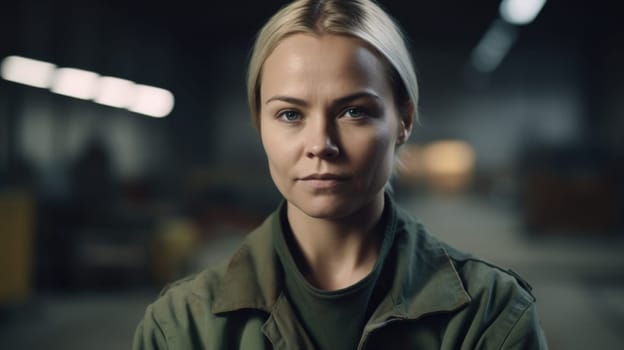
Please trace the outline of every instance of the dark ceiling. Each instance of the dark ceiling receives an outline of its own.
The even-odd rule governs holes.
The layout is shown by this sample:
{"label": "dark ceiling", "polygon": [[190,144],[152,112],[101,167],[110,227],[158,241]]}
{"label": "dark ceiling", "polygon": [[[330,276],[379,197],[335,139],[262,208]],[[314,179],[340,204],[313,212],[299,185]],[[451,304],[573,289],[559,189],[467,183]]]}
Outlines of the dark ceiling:
{"label": "dark ceiling", "polygon": [[[171,74],[178,75],[175,80],[189,81],[223,52],[233,48],[240,51],[249,48],[258,29],[285,1],[272,0],[258,1],[180,1],[146,0],[133,1],[79,0],[58,0],[54,1],[22,0],[4,4],[0,16],[0,56],[15,54],[52,61],[62,66],[74,66],[155,84],[171,80]],[[475,1],[454,0],[450,1],[379,1],[397,19],[408,34],[415,52],[417,65],[422,67],[420,53],[435,50],[449,52],[456,65],[445,69],[460,70],[474,47],[492,22],[497,18],[499,0],[485,0]],[[535,22],[520,28],[515,50],[536,51],[541,47],[576,52],[581,56],[599,56],[619,48],[624,41],[617,1],[549,0]],[[156,64],[127,64],[128,57],[146,55],[161,56],[161,52],[174,52],[177,72],[170,72]],[[76,41],[89,41],[88,49],[91,53],[77,52]],[[244,62],[237,62],[243,71]]]}
{"label": "dark ceiling", "polygon": [[[3,10],[0,15],[3,37],[0,49],[8,49],[7,45],[16,44],[13,38],[20,28],[38,23],[24,23],[23,12],[39,12],[38,18],[51,17],[52,31],[58,31],[71,16],[77,16],[85,10],[96,11],[101,17],[103,30],[114,30],[117,25],[137,30],[148,30],[156,34],[171,36],[179,46],[195,51],[198,39],[219,45],[232,41],[248,42],[264,21],[286,2],[274,0],[254,1],[224,1],[200,2],[184,0],[178,1],[118,1],[106,1],[102,0],[88,1],[67,0],[47,1],[25,0],[3,4]],[[476,1],[455,0],[451,1],[379,1],[399,21],[409,34],[416,47],[438,42],[447,42],[473,44],[497,15],[499,0],[484,0]],[[550,0],[546,4],[537,21],[530,25],[539,29],[542,34],[552,33],[558,36],[575,35],[589,25],[604,26],[609,23],[616,24],[618,15],[616,1]]]}

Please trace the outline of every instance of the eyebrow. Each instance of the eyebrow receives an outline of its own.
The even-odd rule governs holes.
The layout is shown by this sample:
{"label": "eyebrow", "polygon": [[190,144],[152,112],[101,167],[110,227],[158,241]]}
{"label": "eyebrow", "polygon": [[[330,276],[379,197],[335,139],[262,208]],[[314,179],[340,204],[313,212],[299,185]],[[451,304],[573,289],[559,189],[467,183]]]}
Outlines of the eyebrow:
{"label": "eyebrow", "polygon": [[267,104],[273,101],[280,101],[289,103],[301,106],[307,106],[307,104],[305,100],[287,96],[283,96],[279,95],[278,96],[274,96],[268,99],[265,103],[266,104]]}
{"label": "eyebrow", "polygon": [[[352,101],[363,98],[370,98],[378,100],[382,99],[376,94],[372,92],[368,91],[362,91],[338,98],[331,104],[336,105],[340,105],[345,104]],[[304,107],[308,105],[308,104],[305,100],[293,97],[281,95],[277,95],[270,98],[266,100],[265,105],[273,101],[280,101],[285,102]]]}

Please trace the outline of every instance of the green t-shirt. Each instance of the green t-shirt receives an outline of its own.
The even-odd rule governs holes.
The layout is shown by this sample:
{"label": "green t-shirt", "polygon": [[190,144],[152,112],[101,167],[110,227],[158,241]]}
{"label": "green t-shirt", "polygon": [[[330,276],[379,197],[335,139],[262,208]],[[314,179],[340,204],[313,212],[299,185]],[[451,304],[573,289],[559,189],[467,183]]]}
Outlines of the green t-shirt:
{"label": "green t-shirt", "polygon": [[383,237],[377,261],[369,274],[357,283],[343,289],[332,291],[321,290],[313,286],[306,280],[302,271],[304,265],[295,261],[302,261],[302,255],[289,226],[286,214],[286,205],[283,205],[280,214],[281,229],[274,239],[276,252],[284,269],[285,291],[300,321],[311,339],[319,349],[355,349],[359,342],[365,324],[383,297],[389,284],[379,282],[384,264],[394,240],[396,221],[395,214],[390,203],[386,203],[381,219],[383,224],[378,227],[384,227]]}

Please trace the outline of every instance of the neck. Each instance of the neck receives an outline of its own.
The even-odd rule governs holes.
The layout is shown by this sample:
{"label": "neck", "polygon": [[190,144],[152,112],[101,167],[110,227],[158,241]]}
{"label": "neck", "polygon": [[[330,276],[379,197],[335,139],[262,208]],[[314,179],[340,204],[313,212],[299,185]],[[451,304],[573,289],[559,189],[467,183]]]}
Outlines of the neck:
{"label": "neck", "polygon": [[300,250],[304,272],[308,281],[318,288],[328,290],[335,290],[344,288],[356,283],[371,272],[377,259],[382,236],[378,233],[383,229],[379,227],[384,206],[384,195],[382,191],[375,199],[347,217],[335,219],[316,218],[309,216],[289,202],[287,208],[287,217],[297,244]]}

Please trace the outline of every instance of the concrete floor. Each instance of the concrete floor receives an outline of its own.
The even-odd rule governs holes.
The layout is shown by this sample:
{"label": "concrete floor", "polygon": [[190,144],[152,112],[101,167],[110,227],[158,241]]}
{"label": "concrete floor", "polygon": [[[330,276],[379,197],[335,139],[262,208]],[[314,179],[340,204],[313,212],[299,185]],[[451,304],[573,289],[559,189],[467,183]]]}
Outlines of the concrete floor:
{"label": "concrete floor", "polygon": [[[577,238],[571,239],[561,235],[544,238],[528,236],[524,234],[513,211],[497,208],[482,200],[471,198],[449,198],[404,201],[404,206],[416,216],[437,236],[453,245],[497,264],[516,270],[532,284],[538,301],[538,308],[551,350],[624,349],[624,344],[624,242],[624,237],[607,239]],[[51,295],[39,296],[29,305],[11,318],[0,323],[0,339],[3,349],[68,349],[122,349],[130,347],[133,332],[146,306],[157,295],[157,290],[120,292],[71,295]],[[213,249],[221,255],[236,244],[229,242],[217,242]]]}
{"label": "concrete floor", "polygon": [[82,349],[97,350],[130,349],[133,334],[137,324],[141,318],[146,305],[153,299],[157,291],[134,292],[96,293],[76,295],[49,295],[37,297],[34,302],[21,310],[21,315],[13,315],[11,324],[4,324],[0,331],[1,348],[15,350],[33,350],[37,349],[56,350],[75,350]]}

